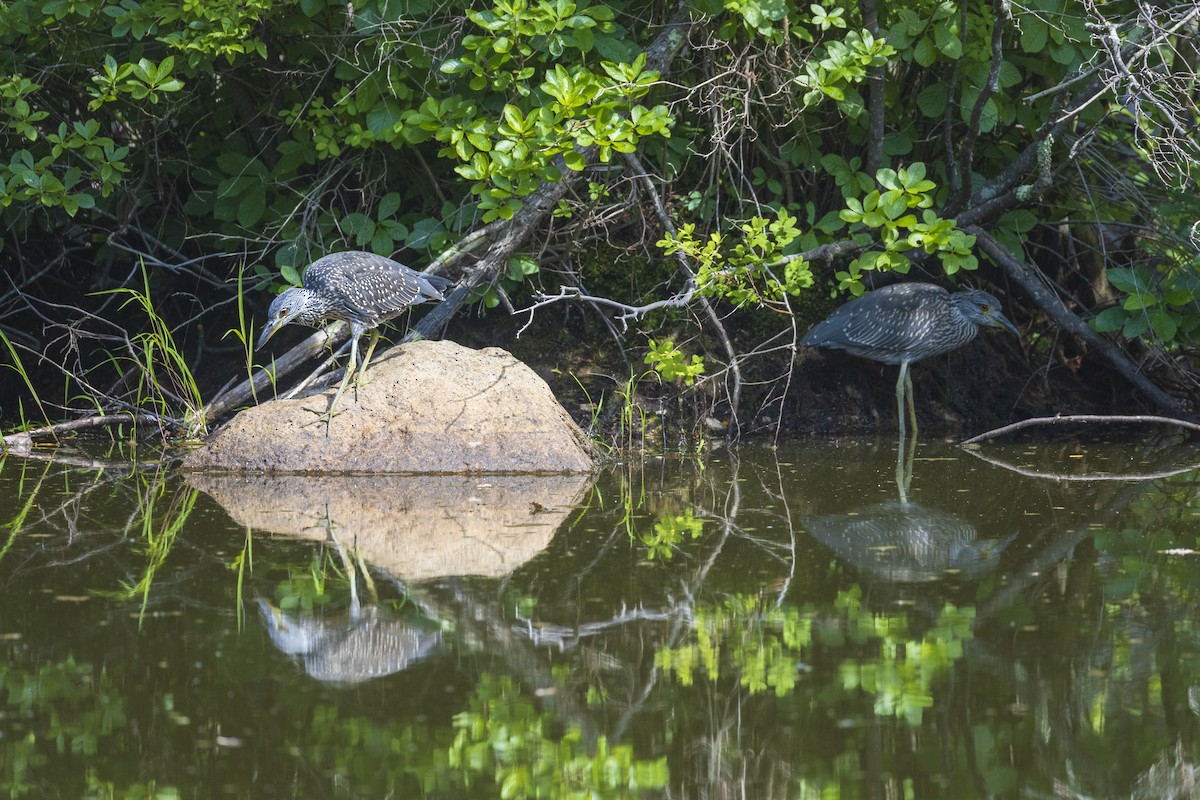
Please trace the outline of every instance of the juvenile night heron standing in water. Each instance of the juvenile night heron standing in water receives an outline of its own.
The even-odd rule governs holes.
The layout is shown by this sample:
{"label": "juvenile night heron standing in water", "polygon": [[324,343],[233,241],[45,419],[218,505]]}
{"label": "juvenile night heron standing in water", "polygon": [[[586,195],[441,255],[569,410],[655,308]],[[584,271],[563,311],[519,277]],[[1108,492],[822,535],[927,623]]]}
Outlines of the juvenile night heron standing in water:
{"label": "juvenile night heron standing in water", "polygon": [[900,438],[905,436],[904,408],[906,396],[914,437],[917,431],[917,426],[909,364],[959,347],[974,339],[980,327],[1003,327],[1019,335],[1017,329],[1002,313],[997,299],[985,291],[974,289],[951,293],[938,286],[925,283],[900,283],[869,292],[846,303],[809,331],[801,341],[801,345],[843,349],[856,355],[900,367],[896,388]]}
{"label": "juvenile night heron standing in water", "polygon": [[[350,325],[351,339],[350,355],[343,379],[328,409],[322,416],[327,423],[332,417],[339,398],[352,380],[357,388],[380,337],[378,326],[397,316],[410,306],[428,300],[443,300],[442,290],[452,283],[444,278],[415,271],[396,261],[368,252],[351,251],[327,255],[312,263],[304,274],[301,287],[290,288],[278,296],[270,306],[267,323],[256,345],[259,350],[284,324],[295,323],[317,328],[328,320],[344,320]],[[369,330],[370,338],[364,357],[355,375],[360,337]]]}

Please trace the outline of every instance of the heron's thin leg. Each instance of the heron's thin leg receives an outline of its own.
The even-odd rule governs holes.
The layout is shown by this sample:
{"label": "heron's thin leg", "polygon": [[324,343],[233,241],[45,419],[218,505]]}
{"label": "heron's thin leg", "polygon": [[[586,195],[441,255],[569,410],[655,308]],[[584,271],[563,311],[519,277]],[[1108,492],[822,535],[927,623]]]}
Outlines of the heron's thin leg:
{"label": "heron's thin leg", "polygon": [[380,334],[378,329],[371,329],[370,334],[371,337],[367,348],[365,356],[359,368],[359,380],[365,372],[366,368],[371,359],[376,346],[380,338]]}
{"label": "heron's thin leg", "polygon": [[897,463],[896,472],[899,497],[902,504],[907,504],[907,494],[911,485],[915,457],[916,439],[915,433],[911,440],[906,446],[905,439],[901,437],[897,452]]}
{"label": "heron's thin leg", "polygon": [[899,374],[896,387],[896,392],[898,415],[898,423],[899,437],[902,448],[905,435],[904,404],[904,398],[906,390],[906,380],[908,373],[908,361],[902,361],[900,365]]}
{"label": "heron's thin leg", "polygon": [[364,357],[359,367],[357,375],[354,380],[356,401],[357,403],[357,394],[359,383],[365,373],[368,364],[371,359],[380,335],[377,329],[371,329],[370,334],[370,340]]}
{"label": "heron's thin leg", "polygon": [[912,435],[915,444],[918,433],[918,427],[915,409],[915,396],[911,376],[911,371],[905,371],[905,385],[908,402],[909,419],[911,423]]}
{"label": "heron's thin leg", "polygon": [[358,337],[356,336],[351,339],[351,347],[349,359],[345,369],[345,373],[336,393],[326,412],[322,415],[327,426],[327,436],[329,423],[333,417],[335,409],[340,398],[352,379],[356,368],[358,356]]}
{"label": "heron's thin leg", "polygon": [[356,556],[358,568],[366,584],[372,605],[378,604],[378,595],[376,586],[368,568],[363,559],[360,551],[356,551]]}
{"label": "heron's thin leg", "polygon": [[350,618],[356,618],[360,616],[360,601],[358,595],[356,562],[350,553],[348,553],[335,533],[331,524],[327,529],[327,534],[333,542],[349,580],[350,596]]}
{"label": "heron's thin leg", "polygon": [[[897,451],[896,480],[901,504],[906,504],[908,490],[911,483],[913,458],[915,451],[917,428],[913,398],[913,389],[908,361],[901,361],[900,374],[897,381],[897,409],[899,433]],[[906,397],[913,432],[911,446],[906,446],[905,413],[905,396]]]}

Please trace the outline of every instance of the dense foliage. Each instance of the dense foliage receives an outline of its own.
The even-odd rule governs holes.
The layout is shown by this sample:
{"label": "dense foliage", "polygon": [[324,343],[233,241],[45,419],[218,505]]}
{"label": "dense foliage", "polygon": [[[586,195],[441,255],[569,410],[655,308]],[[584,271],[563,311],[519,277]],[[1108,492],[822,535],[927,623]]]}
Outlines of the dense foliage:
{"label": "dense foliage", "polygon": [[[211,347],[195,323],[223,332],[242,270],[252,269],[259,282],[293,282],[313,256],[341,248],[368,249],[416,264],[480,247],[520,221],[535,231],[500,269],[474,277],[474,298],[488,307],[529,303],[524,287],[537,283],[543,303],[600,295],[649,329],[666,323],[672,337],[646,331],[669,351],[713,361],[698,384],[718,403],[720,381],[736,413],[742,366],[753,355],[794,349],[797,334],[827,303],[796,298],[862,291],[868,272],[918,270],[937,279],[978,269],[980,233],[1042,270],[1076,313],[1147,348],[1194,389],[1200,321],[1196,195],[1196,3],[1163,7],[1148,18],[1137,5],[1045,0],[1025,6],[917,0],[894,4],[760,0],[693,0],[680,10],[665,3],[573,0],[298,2],[203,0],[16,0],[0,7],[0,112],[3,258],[12,281],[0,290],[0,330],[28,354],[54,349],[70,379],[59,406],[138,407],[142,393],[101,390],[97,374],[132,337],[99,330],[85,311],[109,320],[117,311],[85,298],[89,290],[142,288],[137,262],[150,266],[150,292],[174,305],[161,312],[199,348]],[[553,183],[567,186],[547,215],[533,216],[527,198]],[[79,337],[98,340],[99,356],[79,351]],[[656,50],[671,35],[687,37],[684,48]],[[449,272],[472,269],[461,253]]]}

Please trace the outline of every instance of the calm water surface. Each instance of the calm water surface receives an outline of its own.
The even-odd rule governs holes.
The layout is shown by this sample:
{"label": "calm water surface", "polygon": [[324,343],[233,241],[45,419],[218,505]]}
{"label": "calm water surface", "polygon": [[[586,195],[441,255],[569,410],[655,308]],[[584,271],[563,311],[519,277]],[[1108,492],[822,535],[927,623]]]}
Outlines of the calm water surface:
{"label": "calm water surface", "polygon": [[594,797],[751,798],[1193,797],[1200,783],[1200,470],[1200,448],[1163,440],[1139,445],[992,445],[974,453],[936,442],[921,443],[910,471],[897,475],[894,443],[848,442],[718,453],[704,460],[656,459],[613,467],[593,481],[561,478],[287,478],[192,476],[107,453],[62,452],[56,460],[0,459],[0,796],[47,798],[388,798]]}

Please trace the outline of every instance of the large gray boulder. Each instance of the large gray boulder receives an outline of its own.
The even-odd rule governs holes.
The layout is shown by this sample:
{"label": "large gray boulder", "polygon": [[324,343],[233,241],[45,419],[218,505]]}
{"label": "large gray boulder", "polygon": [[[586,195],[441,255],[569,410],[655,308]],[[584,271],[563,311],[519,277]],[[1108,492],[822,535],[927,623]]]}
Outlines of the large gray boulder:
{"label": "large gray boulder", "polygon": [[544,381],[511,354],[498,348],[475,350],[447,341],[418,341],[394,348],[372,361],[358,390],[347,389],[328,428],[317,417],[328,407],[333,391],[292,400],[271,400],[241,412],[183,460],[184,471],[228,470],[285,473],[365,474],[386,473],[587,473],[594,468],[594,448],[553,395]]}

